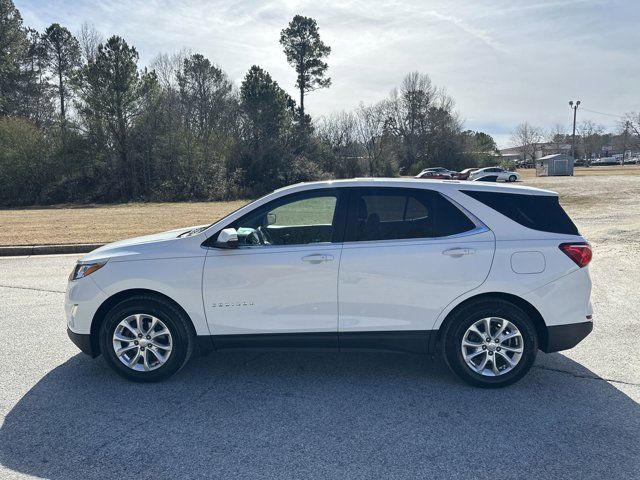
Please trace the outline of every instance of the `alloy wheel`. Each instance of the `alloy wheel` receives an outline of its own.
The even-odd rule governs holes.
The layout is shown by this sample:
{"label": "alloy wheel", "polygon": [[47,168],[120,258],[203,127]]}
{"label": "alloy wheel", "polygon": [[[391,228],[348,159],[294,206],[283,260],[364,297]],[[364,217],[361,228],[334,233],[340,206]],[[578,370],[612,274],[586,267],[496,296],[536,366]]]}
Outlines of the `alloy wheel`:
{"label": "alloy wheel", "polygon": [[484,376],[497,376],[506,374],[515,368],[522,357],[524,346],[522,335],[518,328],[512,323],[505,319],[497,317],[486,317],[475,322],[465,331],[461,343],[461,351],[466,364],[475,372]]}
{"label": "alloy wheel", "polygon": [[173,348],[173,341],[171,333],[165,324],[155,316],[141,313],[128,316],[116,326],[113,336],[113,348],[116,355],[121,362],[129,368],[136,371],[150,371],[158,369],[166,363],[170,356]]}

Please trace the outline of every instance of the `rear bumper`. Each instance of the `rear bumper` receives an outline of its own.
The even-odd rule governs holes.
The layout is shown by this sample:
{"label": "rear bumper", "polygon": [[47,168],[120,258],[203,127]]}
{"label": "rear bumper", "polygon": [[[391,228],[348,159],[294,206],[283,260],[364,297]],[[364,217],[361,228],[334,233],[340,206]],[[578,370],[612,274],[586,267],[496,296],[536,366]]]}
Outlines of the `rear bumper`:
{"label": "rear bumper", "polygon": [[542,346],[541,350],[547,353],[560,351],[572,348],[576,346],[581,341],[593,330],[593,321],[552,326],[547,327],[547,340],[546,345]]}
{"label": "rear bumper", "polygon": [[67,333],[72,342],[84,353],[90,355],[91,357],[95,357],[99,354],[94,351],[91,340],[91,336],[88,334],[78,334],[67,328]]}

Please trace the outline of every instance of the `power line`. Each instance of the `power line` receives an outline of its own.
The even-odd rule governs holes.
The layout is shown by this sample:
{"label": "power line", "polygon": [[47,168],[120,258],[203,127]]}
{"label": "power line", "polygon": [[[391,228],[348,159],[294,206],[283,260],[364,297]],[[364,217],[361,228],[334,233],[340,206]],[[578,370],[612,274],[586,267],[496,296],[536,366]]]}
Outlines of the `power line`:
{"label": "power line", "polygon": [[608,116],[620,118],[626,118],[622,115],[614,114],[596,111],[595,110],[591,110],[583,107],[581,109],[588,112]]}

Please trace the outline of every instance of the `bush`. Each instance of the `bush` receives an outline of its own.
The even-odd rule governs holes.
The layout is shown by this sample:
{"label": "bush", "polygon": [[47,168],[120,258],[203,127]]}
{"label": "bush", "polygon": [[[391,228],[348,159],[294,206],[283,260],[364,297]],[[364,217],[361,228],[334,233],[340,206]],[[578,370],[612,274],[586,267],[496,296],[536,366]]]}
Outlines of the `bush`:
{"label": "bush", "polygon": [[517,167],[517,166],[515,162],[516,161],[503,159],[500,163],[499,166],[504,169],[506,170],[515,171]]}
{"label": "bush", "polygon": [[281,186],[303,182],[319,180],[325,180],[333,177],[329,174],[322,171],[318,165],[304,156],[295,156],[292,160],[288,168],[281,173]]}
{"label": "bush", "polygon": [[41,191],[45,185],[55,179],[51,174],[57,170],[51,159],[51,149],[43,132],[29,120],[18,118],[0,118],[0,204],[5,205],[24,205],[42,202]]}

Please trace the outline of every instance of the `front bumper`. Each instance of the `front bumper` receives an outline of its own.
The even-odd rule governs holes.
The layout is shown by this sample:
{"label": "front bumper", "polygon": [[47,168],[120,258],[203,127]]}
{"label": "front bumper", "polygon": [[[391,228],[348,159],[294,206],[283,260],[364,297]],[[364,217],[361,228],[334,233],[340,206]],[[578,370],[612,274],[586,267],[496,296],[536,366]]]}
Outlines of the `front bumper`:
{"label": "front bumper", "polygon": [[542,346],[541,350],[547,353],[555,352],[573,348],[589,334],[593,328],[593,321],[585,322],[551,326],[547,327],[547,337],[546,345]]}
{"label": "front bumper", "polygon": [[107,298],[106,294],[102,291],[91,277],[69,282],[67,288],[65,299],[65,308],[67,325],[73,332],[83,334],[89,334],[91,331],[91,325],[97,311],[100,306]]}
{"label": "front bumper", "polygon": [[67,333],[72,342],[84,353],[89,355],[92,357],[96,357],[98,354],[93,347],[91,340],[91,335],[87,334],[82,334],[76,333],[67,327]]}

